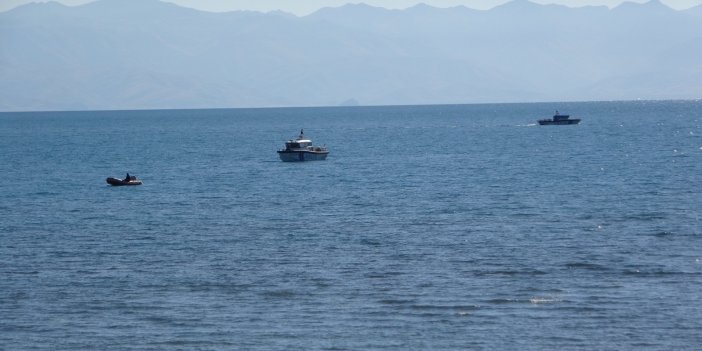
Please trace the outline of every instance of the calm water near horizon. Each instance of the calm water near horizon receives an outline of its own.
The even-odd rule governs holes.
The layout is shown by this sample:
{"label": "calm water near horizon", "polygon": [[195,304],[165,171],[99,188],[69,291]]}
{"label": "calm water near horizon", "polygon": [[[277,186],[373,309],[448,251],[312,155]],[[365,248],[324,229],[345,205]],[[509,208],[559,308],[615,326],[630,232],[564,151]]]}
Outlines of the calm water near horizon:
{"label": "calm water near horizon", "polygon": [[[0,300],[0,350],[420,350],[499,349],[518,350],[688,350],[700,348],[702,338],[702,101],[611,102],[312,108],[0,113]],[[274,152],[303,128],[315,144],[326,144],[331,152],[326,162],[282,163]],[[577,126],[537,126],[536,119],[550,117],[556,109],[583,119]],[[128,171],[145,182],[139,187],[109,187],[105,177],[122,177]]]}

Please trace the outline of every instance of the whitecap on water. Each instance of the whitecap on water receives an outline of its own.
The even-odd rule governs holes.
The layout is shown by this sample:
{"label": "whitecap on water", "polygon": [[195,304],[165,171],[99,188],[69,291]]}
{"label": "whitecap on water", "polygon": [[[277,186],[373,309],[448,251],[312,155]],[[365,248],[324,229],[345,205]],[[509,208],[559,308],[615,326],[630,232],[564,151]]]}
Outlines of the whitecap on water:
{"label": "whitecap on water", "polygon": [[553,298],[534,297],[529,299],[530,303],[535,304],[543,304],[552,303],[561,302],[562,300],[554,298]]}

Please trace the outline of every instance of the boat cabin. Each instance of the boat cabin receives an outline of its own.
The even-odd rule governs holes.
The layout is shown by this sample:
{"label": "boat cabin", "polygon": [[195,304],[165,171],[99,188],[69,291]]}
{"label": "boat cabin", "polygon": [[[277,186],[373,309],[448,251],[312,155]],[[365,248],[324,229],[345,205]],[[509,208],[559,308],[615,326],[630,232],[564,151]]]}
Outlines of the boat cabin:
{"label": "boat cabin", "polygon": [[301,139],[298,139],[294,140],[290,140],[285,143],[286,149],[287,150],[305,149],[306,148],[312,144],[311,140]]}

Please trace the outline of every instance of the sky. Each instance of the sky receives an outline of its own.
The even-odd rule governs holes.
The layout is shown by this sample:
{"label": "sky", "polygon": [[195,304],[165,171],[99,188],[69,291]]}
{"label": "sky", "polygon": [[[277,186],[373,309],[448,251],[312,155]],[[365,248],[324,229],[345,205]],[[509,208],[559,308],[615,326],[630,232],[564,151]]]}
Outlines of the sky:
{"label": "sky", "polygon": [[[461,5],[476,9],[489,9],[509,1],[510,0],[366,0],[362,1],[354,0],[163,0],[187,7],[207,11],[218,12],[240,10],[249,10],[265,12],[276,10],[280,10],[302,16],[313,12],[323,7],[337,7],[349,3],[364,3],[374,6],[396,9],[403,9],[421,3],[437,7],[449,7]],[[602,5],[610,7],[614,7],[622,3],[622,0],[531,0],[532,2],[544,4],[559,4],[572,7],[577,7],[591,5]],[[685,9],[702,4],[702,0],[659,0],[670,7],[678,10]],[[47,2],[32,0],[0,0],[0,13],[21,5],[33,2]],[[70,6],[85,4],[94,0],[58,0],[57,2]],[[628,0],[632,2],[647,2],[647,0]]]}

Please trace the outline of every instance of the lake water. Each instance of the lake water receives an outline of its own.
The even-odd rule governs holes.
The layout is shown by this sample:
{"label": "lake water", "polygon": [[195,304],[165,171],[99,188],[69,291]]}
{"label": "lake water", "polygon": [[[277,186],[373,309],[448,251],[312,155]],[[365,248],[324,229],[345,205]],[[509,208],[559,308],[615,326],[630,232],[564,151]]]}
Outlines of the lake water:
{"label": "lake water", "polygon": [[[351,350],[566,349],[657,350],[698,349],[702,338],[702,101],[639,102],[614,102],[323,108],[21,113],[0,113],[0,300],[0,350]],[[281,163],[275,151],[302,129],[317,144],[326,144],[331,152],[326,162]],[[557,109],[584,119],[578,126],[537,126],[536,119],[549,117]],[[122,177],[127,171],[145,181],[139,187],[109,187],[105,177]]]}

